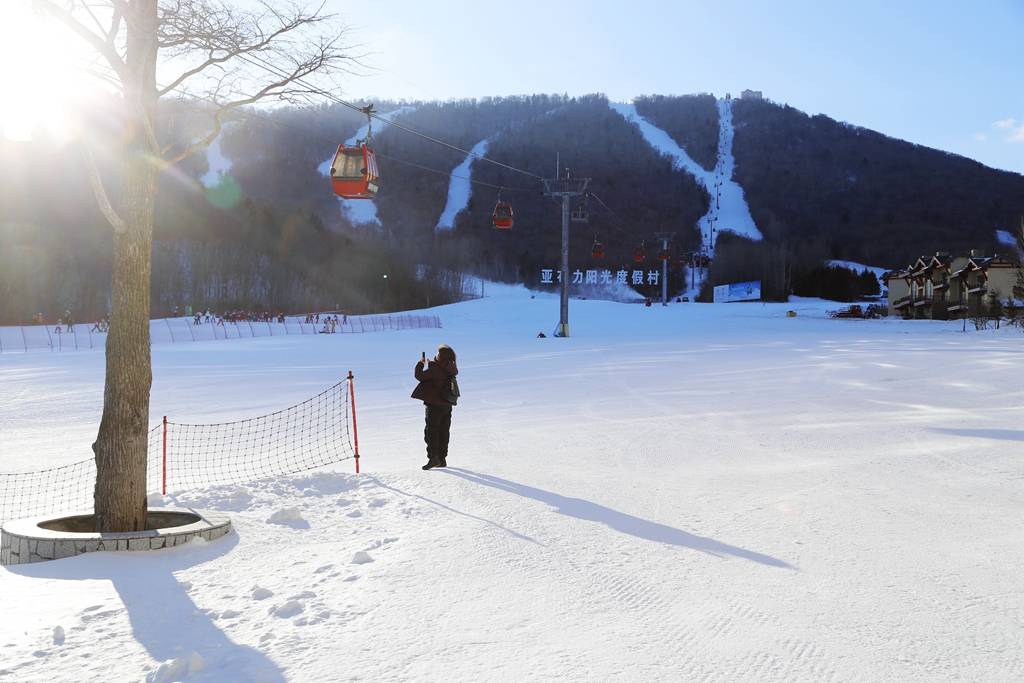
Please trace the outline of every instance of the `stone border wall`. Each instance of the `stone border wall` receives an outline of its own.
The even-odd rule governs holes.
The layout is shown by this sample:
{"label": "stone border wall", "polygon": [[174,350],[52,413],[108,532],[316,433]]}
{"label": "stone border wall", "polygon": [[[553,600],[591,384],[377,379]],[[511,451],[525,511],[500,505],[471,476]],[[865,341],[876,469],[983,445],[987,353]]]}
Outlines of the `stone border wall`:
{"label": "stone border wall", "polygon": [[198,515],[200,520],[191,524],[169,528],[125,533],[79,533],[52,531],[41,528],[39,524],[65,517],[91,514],[91,512],[81,512],[56,518],[50,517],[39,517],[5,522],[0,530],[0,566],[31,563],[60,559],[90,552],[107,551],[141,551],[168,548],[185,544],[195,538],[211,541],[227,534],[231,529],[230,518],[220,513],[204,512],[188,509],[162,508],[151,512],[173,512]]}

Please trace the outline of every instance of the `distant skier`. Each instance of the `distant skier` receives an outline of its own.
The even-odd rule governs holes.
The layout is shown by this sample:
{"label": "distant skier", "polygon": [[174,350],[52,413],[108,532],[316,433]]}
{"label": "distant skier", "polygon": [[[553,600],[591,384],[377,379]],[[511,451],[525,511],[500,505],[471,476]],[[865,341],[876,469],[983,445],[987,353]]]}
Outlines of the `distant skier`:
{"label": "distant skier", "polygon": [[426,444],[428,461],[421,469],[428,470],[437,467],[446,467],[452,410],[458,398],[458,386],[454,377],[458,374],[455,352],[449,345],[441,344],[433,360],[427,361],[424,353],[414,369],[415,378],[419,383],[411,394],[412,398],[423,401],[425,405],[425,420],[424,439]]}

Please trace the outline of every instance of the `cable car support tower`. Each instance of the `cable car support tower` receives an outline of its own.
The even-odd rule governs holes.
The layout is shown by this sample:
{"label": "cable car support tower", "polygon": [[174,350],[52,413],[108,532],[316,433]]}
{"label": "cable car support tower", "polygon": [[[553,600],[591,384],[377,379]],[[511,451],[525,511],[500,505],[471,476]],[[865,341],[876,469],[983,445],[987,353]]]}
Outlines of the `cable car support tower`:
{"label": "cable car support tower", "polygon": [[567,168],[564,176],[551,179],[544,179],[545,195],[555,198],[561,198],[562,215],[561,276],[560,321],[554,333],[556,337],[569,337],[568,309],[568,290],[570,273],[569,268],[569,226],[571,219],[571,209],[572,199],[584,196],[591,178],[571,178]]}

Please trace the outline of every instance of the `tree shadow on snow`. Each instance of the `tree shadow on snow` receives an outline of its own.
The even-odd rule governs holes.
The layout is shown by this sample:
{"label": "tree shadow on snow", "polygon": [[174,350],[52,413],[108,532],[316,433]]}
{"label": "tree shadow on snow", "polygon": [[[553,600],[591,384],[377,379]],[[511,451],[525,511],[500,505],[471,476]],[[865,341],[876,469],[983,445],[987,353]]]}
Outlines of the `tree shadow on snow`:
{"label": "tree shadow on snow", "polygon": [[719,557],[732,556],[775,567],[794,569],[791,565],[776,558],[735,546],[729,545],[713,539],[692,534],[681,530],[624,513],[582,499],[566,497],[558,494],[496,477],[459,468],[449,467],[440,471],[475,483],[536,500],[552,506],[556,512],[583,520],[601,523],[614,530],[646,540],[697,550]]}
{"label": "tree shadow on snow", "polygon": [[976,438],[983,438],[996,440],[1017,441],[1024,441],[1024,431],[1020,430],[998,429],[977,429],[955,428],[936,428],[930,428],[930,431],[946,434],[960,436]]}
{"label": "tree shadow on snow", "polygon": [[[177,548],[148,552],[89,553],[72,558],[35,564],[9,566],[11,572],[31,577],[78,581],[85,580],[110,580],[119,595],[127,612],[134,637],[158,663],[181,658],[187,659],[193,651],[203,658],[202,670],[187,673],[187,664],[180,664],[186,670],[166,680],[210,681],[241,680],[257,683],[284,683],[284,672],[268,657],[256,649],[235,643],[215,625],[210,615],[194,603],[186,587],[176,580],[174,573],[214,560],[228,553],[238,542],[237,533],[233,533],[209,543],[195,542]],[[240,589],[239,600],[245,600]]]}

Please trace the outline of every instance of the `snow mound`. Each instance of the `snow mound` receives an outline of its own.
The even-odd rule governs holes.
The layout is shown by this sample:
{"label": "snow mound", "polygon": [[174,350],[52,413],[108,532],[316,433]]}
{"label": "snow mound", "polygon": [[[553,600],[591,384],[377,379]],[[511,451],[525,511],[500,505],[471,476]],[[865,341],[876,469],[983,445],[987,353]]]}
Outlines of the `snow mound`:
{"label": "snow mound", "polygon": [[361,485],[359,479],[353,475],[349,475],[333,472],[324,472],[297,478],[291,482],[297,491],[302,495],[309,496],[334,495],[356,489]]}
{"label": "snow mound", "polygon": [[239,512],[251,509],[254,505],[254,498],[247,487],[236,485],[223,485],[221,486],[212,486],[208,488],[174,494],[172,498],[176,505],[184,507],[193,507],[203,509]]}
{"label": "snow mound", "polygon": [[63,645],[65,641],[65,632],[63,628],[59,625],[54,628],[53,633],[53,645]]}
{"label": "snow mound", "polygon": [[352,561],[353,564],[365,564],[374,562],[374,559],[365,551],[357,551],[354,555]]}
{"label": "snow mound", "polygon": [[252,591],[252,598],[255,600],[263,600],[273,596],[275,594],[267,588],[256,586]]}
{"label": "snow mound", "polygon": [[300,510],[296,507],[282,508],[270,516],[267,520],[268,523],[291,527],[297,529],[306,529],[310,528],[309,522],[303,518]]}
{"label": "snow mound", "polygon": [[273,607],[269,611],[270,614],[277,617],[287,619],[297,615],[304,611],[304,606],[299,600],[290,600],[280,605]]}
{"label": "snow mound", "polygon": [[147,683],[175,683],[203,670],[205,666],[204,660],[198,653],[193,651],[187,655],[163,662],[158,668],[146,676]]}

